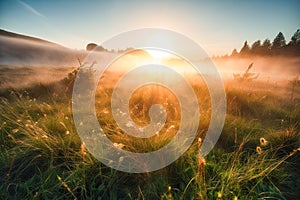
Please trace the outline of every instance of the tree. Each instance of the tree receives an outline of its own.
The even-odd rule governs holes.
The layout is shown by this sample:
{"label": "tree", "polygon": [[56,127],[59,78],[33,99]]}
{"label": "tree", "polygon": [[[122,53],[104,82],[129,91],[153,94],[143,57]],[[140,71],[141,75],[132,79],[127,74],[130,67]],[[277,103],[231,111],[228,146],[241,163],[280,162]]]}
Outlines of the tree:
{"label": "tree", "polygon": [[270,40],[269,39],[265,39],[261,47],[261,53],[265,55],[269,55],[270,54],[271,46],[272,46]]}
{"label": "tree", "polygon": [[95,50],[96,51],[104,51],[107,50],[102,47],[103,46],[98,46],[98,45],[94,43],[90,43],[86,46],[86,50],[89,51]]}
{"label": "tree", "polygon": [[300,56],[300,30],[298,29],[291,38],[291,40],[287,46],[286,51],[287,51],[289,55],[298,56]]}
{"label": "tree", "polygon": [[291,40],[290,44],[294,46],[300,46],[300,30],[298,29],[291,38]]}
{"label": "tree", "polygon": [[271,48],[271,43],[269,39],[265,39],[262,45],[263,49],[266,50],[270,50]]}
{"label": "tree", "polygon": [[261,49],[262,45],[261,47],[261,42],[262,41],[258,40],[254,42],[251,47],[251,53],[257,54],[261,53]]}
{"label": "tree", "polygon": [[281,33],[283,32],[279,32],[278,34],[274,39],[272,45],[272,49],[279,49],[285,46],[286,44],[285,38],[283,34]]}
{"label": "tree", "polygon": [[250,48],[247,42],[248,41],[245,41],[243,46],[241,50],[240,49],[240,54],[244,55],[249,53],[250,52]]}
{"label": "tree", "polygon": [[89,43],[86,47],[86,48],[87,51],[91,51],[95,49],[98,45],[94,43]]}
{"label": "tree", "polygon": [[238,53],[236,49],[234,49],[231,54],[231,56],[238,56]]}

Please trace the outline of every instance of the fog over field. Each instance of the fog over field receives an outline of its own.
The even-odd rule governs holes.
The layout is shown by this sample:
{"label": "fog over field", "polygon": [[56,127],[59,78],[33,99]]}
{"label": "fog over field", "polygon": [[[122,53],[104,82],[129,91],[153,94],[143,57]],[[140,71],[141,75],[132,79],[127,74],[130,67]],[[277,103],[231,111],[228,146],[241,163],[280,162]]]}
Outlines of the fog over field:
{"label": "fog over field", "polygon": [[255,57],[251,58],[238,58],[218,59],[213,61],[219,69],[221,74],[225,77],[230,78],[233,73],[243,73],[252,62],[253,66],[250,71],[251,72],[260,74],[258,79],[262,80],[271,79],[287,80],[288,79],[293,78],[298,75],[300,75],[300,58],[290,57]]}
{"label": "fog over field", "polygon": [[0,65],[27,66],[68,66],[77,64],[77,58],[83,59],[86,54],[86,52],[82,50],[73,50],[54,43],[39,39],[7,32],[0,30]]}

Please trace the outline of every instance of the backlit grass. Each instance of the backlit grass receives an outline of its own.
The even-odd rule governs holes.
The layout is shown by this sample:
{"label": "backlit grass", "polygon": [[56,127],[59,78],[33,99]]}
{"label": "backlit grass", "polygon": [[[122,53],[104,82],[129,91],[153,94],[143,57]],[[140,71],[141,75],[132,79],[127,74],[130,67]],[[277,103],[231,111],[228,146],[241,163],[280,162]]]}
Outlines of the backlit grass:
{"label": "backlit grass", "polygon": [[[226,88],[228,108],[225,125],[221,136],[215,148],[205,158],[199,157],[199,146],[209,123],[210,113],[205,108],[209,107],[209,98],[206,89],[194,82],[193,86],[200,103],[202,117],[199,123],[198,136],[188,151],[176,161],[163,169],[151,173],[133,174],[116,171],[100,163],[88,152],[76,132],[73,121],[71,111],[70,84],[73,78],[71,74],[69,78],[54,84],[33,86],[24,91],[7,92],[2,94],[0,106],[0,199],[269,199],[295,199],[300,198],[300,176],[298,172],[300,165],[299,115],[300,111],[299,99],[286,96],[279,95],[271,91],[255,91],[256,88],[244,83],[247,87],[238,87],[233,83],[227,84]],[[111,115],[109,97],[112,91],[112,86],[98,90],[97,117],[107,136],[120,148],[132,151],[147,151],[159,148],[172,138],[178,128],[177,120],[181,113],[177,111],[178,104],[173,96],[166,101],[166,95],[150,101],[143,101],[145,96],[150,96],[155,91],[151,89],[138,91],[132,96],[130,108],[134,121],[139,124],[146,124],[148,110],[152,103],[164,103],[170,117],[161,133],[147,141],[134,139],[123,133],[116,125]]]}

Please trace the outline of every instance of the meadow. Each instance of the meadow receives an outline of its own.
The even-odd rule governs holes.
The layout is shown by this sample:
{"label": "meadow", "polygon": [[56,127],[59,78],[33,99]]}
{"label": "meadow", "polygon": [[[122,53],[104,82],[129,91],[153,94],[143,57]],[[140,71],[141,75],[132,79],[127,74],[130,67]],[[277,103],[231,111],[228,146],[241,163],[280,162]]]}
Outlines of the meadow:
{"label": "meadow", "polygon": [[[58,79],[48,83],[39,81],[21,88],[2,85],[0,104],[0,199],[190,199],[300,199],[300,126],[300,88],[298,79],[278,81],[269,80],[256,80],[249,82],[239,82],[229,79],[224,82],[227,98],[227,111],[225,123],[222,133],[214,149],[204,158],[199,155],[202,140],[210,120],[209,97],[207,89],[199,77],[190,78],[192,86],[200,103],[201,118],[196,138],[191,147],[177,160],[165,168],[152,172],[135,174],[121,172],[105,166],[90,154],[77,134],[72,117],[71,97],[74,80],[77,70],[63,71]],[[144,125],[149,122],[148,112],[151,105],[157,103],[164,105],[168,115],[167,123],[158,135],[145,140],[135,139],[123,133],[114,121],[110,109],[110,98],[115,82],[111,78],[114,74],[107,74],[103,80],[104,87],[97,89],[96,100],[96,108],[98,120],[106,135],[115,143],[116,147],[135,152],[155,150],[167,143],[174,135],[178,129],[178,103],[175,97],[163,88],[151,87],[138,90],[131,99],[129,108],[133,119],[137,124]],[[158,93],[162,94],[156,98],[149,98],[145,101],[145,97],[153,97]]]}

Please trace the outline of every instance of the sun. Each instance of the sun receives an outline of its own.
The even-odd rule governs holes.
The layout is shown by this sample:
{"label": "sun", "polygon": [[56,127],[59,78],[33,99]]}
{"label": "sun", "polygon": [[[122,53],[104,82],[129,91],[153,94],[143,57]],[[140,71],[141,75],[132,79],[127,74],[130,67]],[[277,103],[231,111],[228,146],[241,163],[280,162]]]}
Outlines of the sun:
{"label": "sun", "polygon": [[166,51],[159,49],[147,49],[146,51],[148,52],[153,59],[155,63],[162,64],[162,61],[165,59],[171,58],[172,56],[172,54]]}

